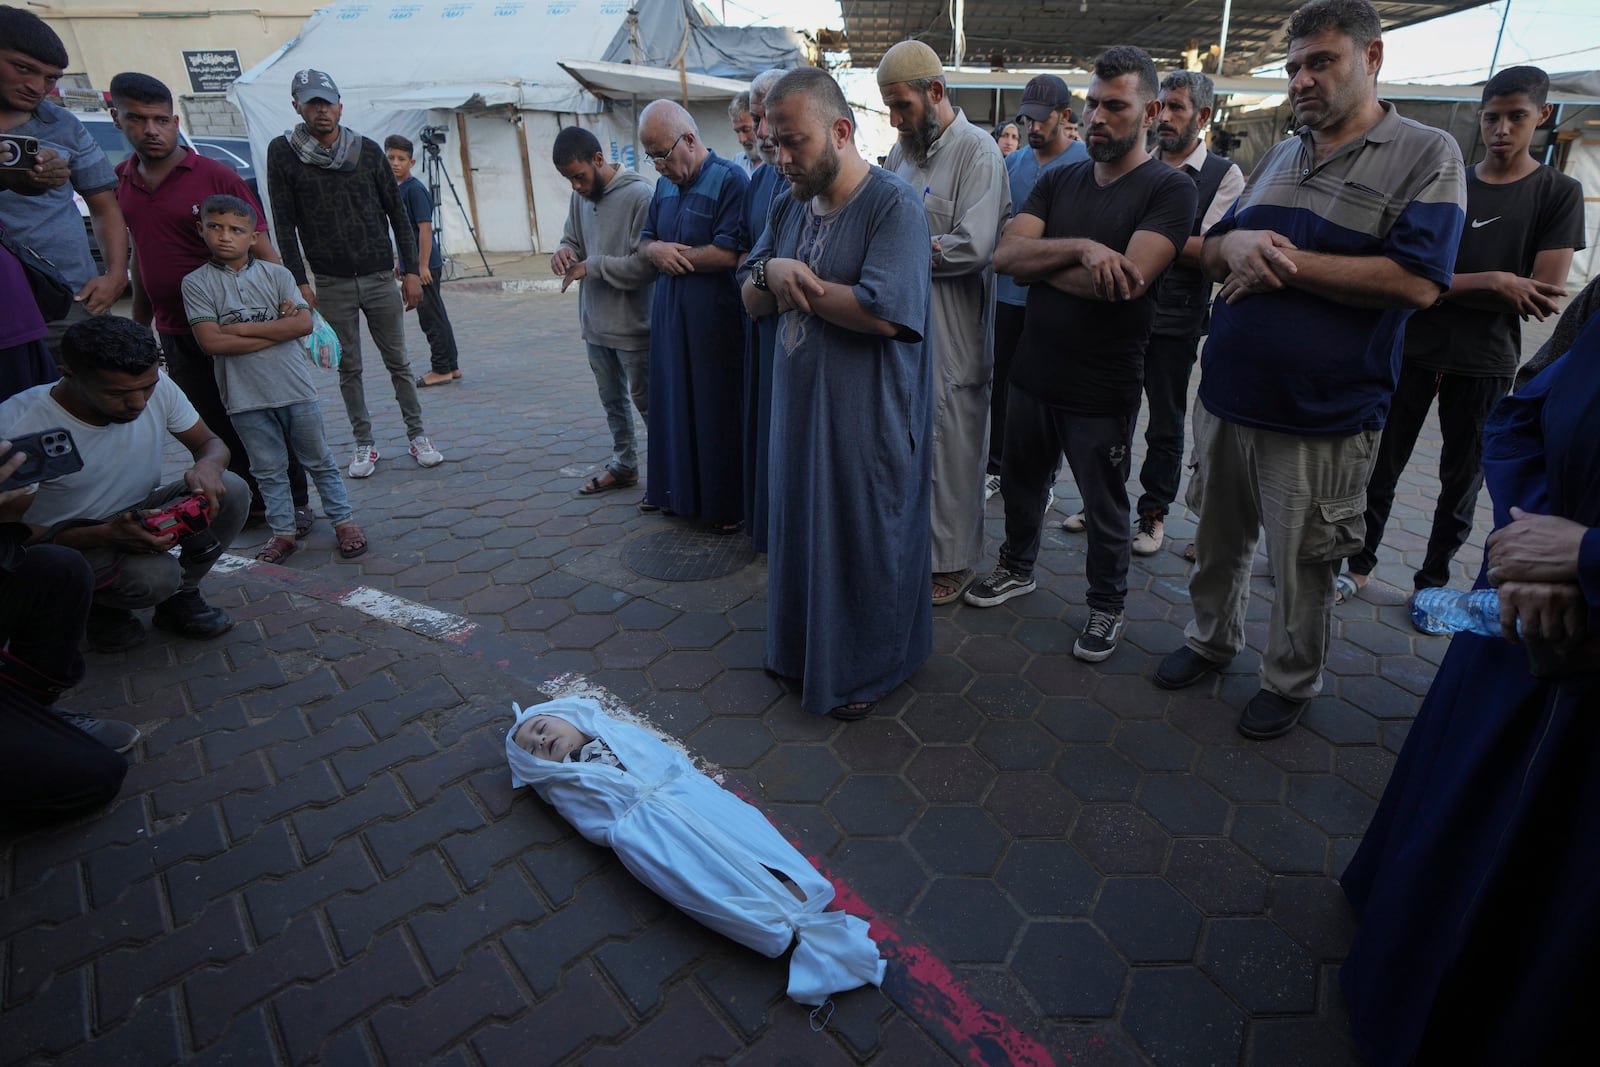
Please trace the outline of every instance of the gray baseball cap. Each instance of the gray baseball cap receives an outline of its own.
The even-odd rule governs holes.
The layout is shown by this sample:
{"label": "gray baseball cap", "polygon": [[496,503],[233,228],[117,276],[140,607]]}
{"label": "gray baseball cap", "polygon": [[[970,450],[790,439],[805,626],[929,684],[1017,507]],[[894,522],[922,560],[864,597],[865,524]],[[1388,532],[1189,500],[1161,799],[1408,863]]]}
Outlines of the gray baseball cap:
{"label": "gray baseball cap", "polygon": [[335,104],[340,102],[340,93],[332,78],[324,72],[313,69],[303,69],[295,75],[292,84],[292,96],[295,102],[303,105],[312,100],[322,100]]}

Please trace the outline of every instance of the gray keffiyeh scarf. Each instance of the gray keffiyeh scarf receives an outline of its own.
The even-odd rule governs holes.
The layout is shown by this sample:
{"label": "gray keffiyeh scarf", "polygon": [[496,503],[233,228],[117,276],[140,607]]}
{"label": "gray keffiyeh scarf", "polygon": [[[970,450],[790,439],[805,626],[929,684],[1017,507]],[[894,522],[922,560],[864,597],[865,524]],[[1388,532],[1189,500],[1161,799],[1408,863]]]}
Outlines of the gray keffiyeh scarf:
{"label": "gray keffiyeh scarf", "polygon": [[360,148],[360,136],[342,125],[338,130],[338,137],[331,147],[325,147],[317,141],[304,123],[300,123],[287,134],[287,141],[303,163],[331,170],[352,171],[356,169]]}

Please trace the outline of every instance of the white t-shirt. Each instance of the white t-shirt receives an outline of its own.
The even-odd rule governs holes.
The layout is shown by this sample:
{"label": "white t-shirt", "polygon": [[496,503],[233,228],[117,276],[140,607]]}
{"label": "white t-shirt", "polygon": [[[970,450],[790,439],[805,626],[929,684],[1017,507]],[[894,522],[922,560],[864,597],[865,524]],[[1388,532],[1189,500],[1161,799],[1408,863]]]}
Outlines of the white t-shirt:
{"label": "white t-shirt", "polygon": [[109,519],[141,503],[160,484],[164,447],[169,436],[185,432],[200,422],[196,410],[180,388],[162,373],[143,413],[131,423],[94,426],[75,418],[50,396],[52,385],[35,386],[0,403],[0,435],[12,439],[17,435],[58,428],[68,429],[84,465],[79,472],[42,483],[24,519],[31,524],[47,527],[68,519]]}

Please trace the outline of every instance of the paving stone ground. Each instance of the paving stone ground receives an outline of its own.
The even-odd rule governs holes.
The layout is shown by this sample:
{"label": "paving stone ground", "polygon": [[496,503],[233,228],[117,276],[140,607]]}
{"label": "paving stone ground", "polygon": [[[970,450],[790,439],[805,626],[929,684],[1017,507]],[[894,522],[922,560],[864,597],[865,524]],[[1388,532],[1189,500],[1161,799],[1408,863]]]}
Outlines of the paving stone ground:
{"label": "paving stone ground", "polygon": [[[483,1064],[857,1063],[1354,1064],[1335,976],[1354,925],[1335,880],[1357,843],[1446,644],[1411,631],[1403,597],[1427,536],[1438,442],[1431,428],[1400,493],[1377,578],[1364,600],[1339,608],[1324,690],[1291,736],[1258,745],[1234,732],[1237,709],[1252,692],[1273,587],[1258,560],[1246,653],[1207,687],[1167,694],[1147,680],[1190,616],[1182,549],[1193,522],[1179,510],[1165,551],[1132,564],[1126,641],[1103,665],[1079,664],[1069,649],[1085,619],[1082,538],[1048,532],[1035,593],[994,609],[936,608],[934,657],[866,721],[847,725],[803,714],[795,693],[763,673],[764,561],[709,581],[662,582],[629,569],[627,547],[680,521],[638,514],[635,491],[579,499],[573,491],[605,461],[609,441],[576,329],[573,296],[485,291],[479,283],[450,291],[466,378],[420,395],[443,466],[419,471],[408,457],[394,400],[369,366],[368,392],[384,457],[374,478],[348,484],[374,549],[356,564],[340,562],[325,520],[285,568],[240,567],[212,575],[205,592],[239,620],[229,636],[201,644],[158,635],[129,653],[95,656],[73,705],[144,729],[122,797],[100,816],[45,831],[0,831],[0,1061],[9,1064]],[[886,987],[840,994],[824,1026],[785,998],[786,969],[698,927],[638,885],[609,852],[586,843],[529,792],[511,790],[501,747],[512,700],[537,701],[539,686],[602,689],[641,712],[764,810],[874,920],[892,959]],[[374,609],[365,588],[463,617],[473,628],[441,639],[437,623]],[[341,459],[351,442],[332,376],[321,382],[326,425]],[[1478,533],[1457,564],[1461,583],[1477,568],[1489,516],[1480,507]],[[1002,530],[998,498],[988,510],[991,547]],[[1073,510],[1071,482],[1060,486],[1057,511]],[[413,365],[427,362],[412,321]]]}

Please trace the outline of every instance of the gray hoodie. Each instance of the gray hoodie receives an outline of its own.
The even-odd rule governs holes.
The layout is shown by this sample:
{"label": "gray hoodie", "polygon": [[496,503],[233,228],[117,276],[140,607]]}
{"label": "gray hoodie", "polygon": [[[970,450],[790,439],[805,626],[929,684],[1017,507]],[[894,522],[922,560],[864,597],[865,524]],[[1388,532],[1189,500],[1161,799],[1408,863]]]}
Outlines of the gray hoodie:
{"label": "gray hoodie", "polygon": [[649,322],[656,269],[637,252],[654,192],[654,182],[620,166],[596,203],[573,191],[561,244],[586,262],[587,276],[580,284],[580,326],[583,339],[590,344],[627,351],[641,351],[649,349]]}

